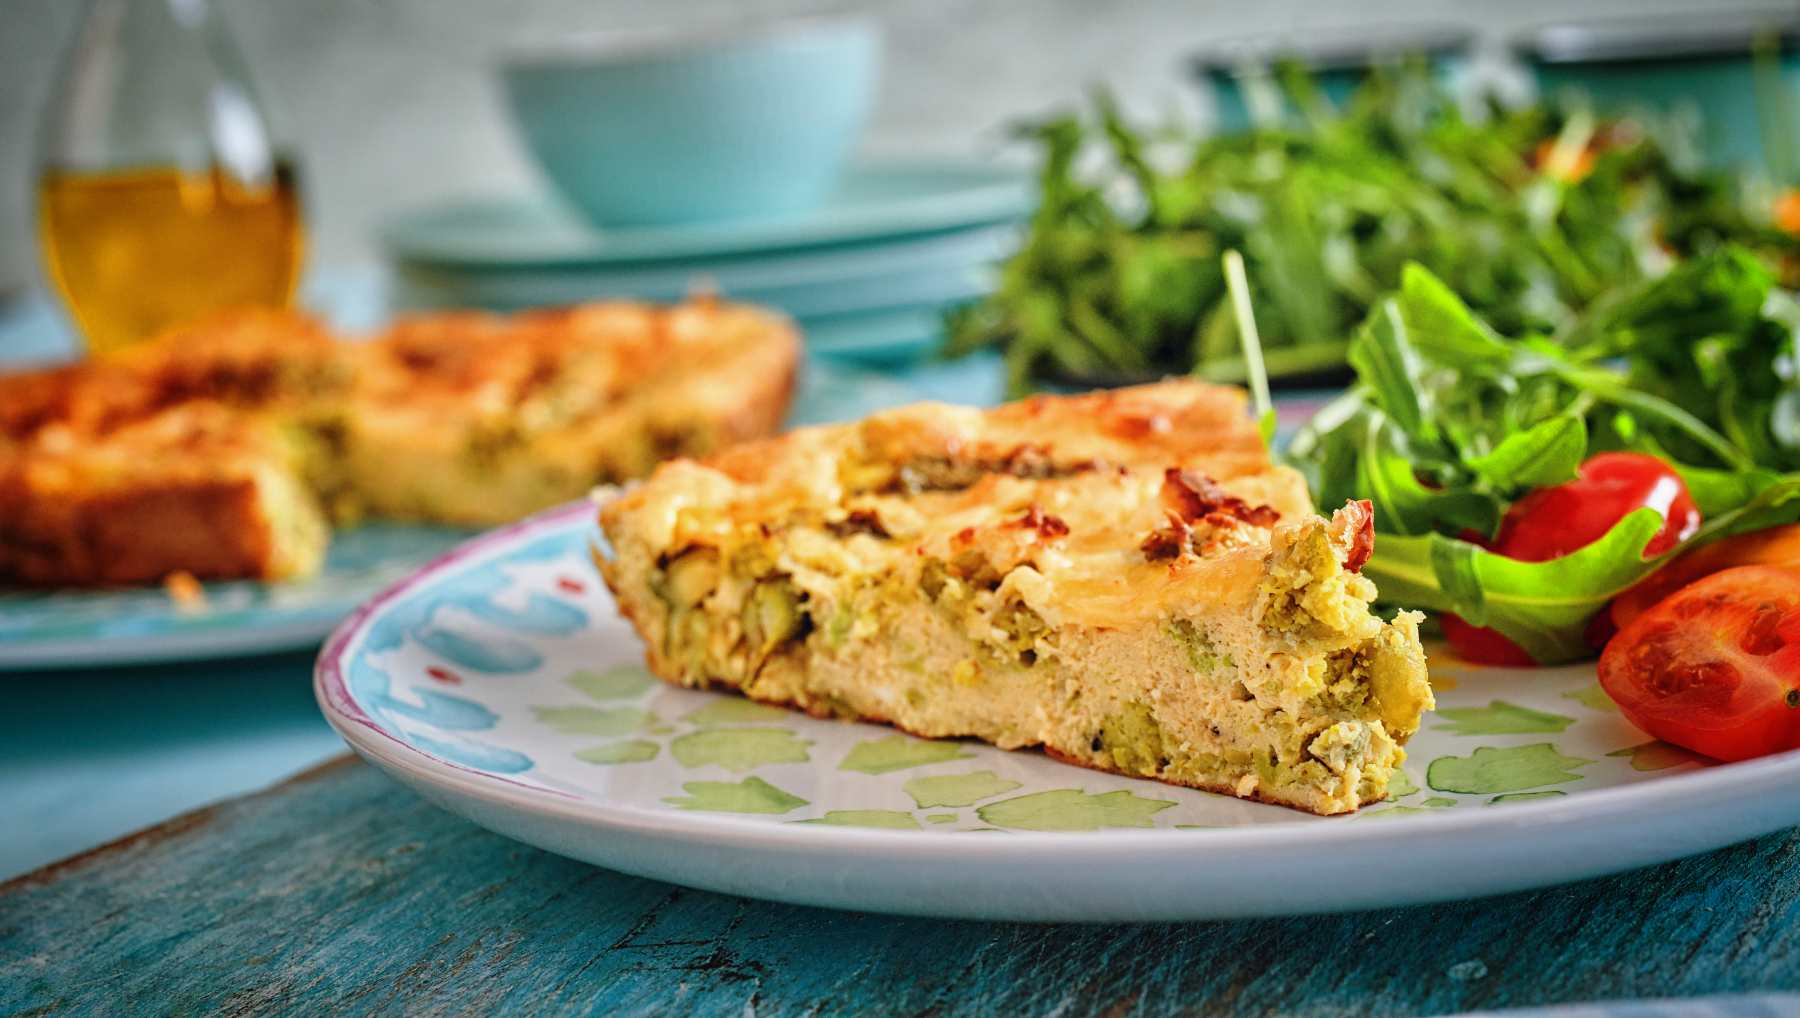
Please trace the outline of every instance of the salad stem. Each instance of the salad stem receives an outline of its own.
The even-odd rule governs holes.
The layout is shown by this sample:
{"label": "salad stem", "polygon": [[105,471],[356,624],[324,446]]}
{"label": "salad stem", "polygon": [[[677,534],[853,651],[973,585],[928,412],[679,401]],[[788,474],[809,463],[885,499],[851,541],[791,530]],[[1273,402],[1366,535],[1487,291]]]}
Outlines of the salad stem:
{"label": "salad stem", "polygon": [[1245,366],[1254,406],[1265,443],[1272,441],[1276,430],[1276,416],[1272,405],[1259,334],[1256,327],[1243,256],[1235,248],[1223,254],[1223,268],[1245,360]]}

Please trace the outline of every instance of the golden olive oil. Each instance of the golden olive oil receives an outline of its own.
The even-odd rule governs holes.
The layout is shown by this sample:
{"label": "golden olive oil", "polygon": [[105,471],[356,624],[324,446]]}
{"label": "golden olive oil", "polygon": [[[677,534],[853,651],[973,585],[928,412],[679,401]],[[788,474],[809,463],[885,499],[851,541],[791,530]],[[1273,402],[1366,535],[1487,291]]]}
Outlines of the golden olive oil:
{"label": "golden olive oil", "polygon": [[266,183],[244,184],[219,168],[195,172],[163,166],[110,171],[48,171],[39,183],[39,233],[47,267],[92,352],[101,355],[148,338],[167,327],[225,308],[245,306],[286,306],[293,298],[302,260],[303,234],[298,197],[292,171],[284,165]]}

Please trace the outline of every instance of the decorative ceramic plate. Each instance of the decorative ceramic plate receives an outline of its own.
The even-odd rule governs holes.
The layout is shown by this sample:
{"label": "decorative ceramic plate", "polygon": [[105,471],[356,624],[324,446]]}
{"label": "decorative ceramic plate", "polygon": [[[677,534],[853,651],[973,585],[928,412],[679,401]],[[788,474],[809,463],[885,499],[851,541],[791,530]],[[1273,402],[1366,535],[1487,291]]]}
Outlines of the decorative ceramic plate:
{"label": "decorative ceramic plate", "polygon": [[989,291],[993,266],[1016,249],[1019,237],[1015,225],[1002,224],[873,244],[736,259],[700,259],[653,267],[602,268],[558,266],[485,270],[401,262],[396,269],[397,296],[408,307],[477,307],[500,311],[609,298],[678,301],[704,286],[734,300],[771,305],[799,318],[918,303],[971,300]]}
{"label": "decorative ceramic plate", "polygon": [[644,673],[638,640],[619,619],[589,560],[593,510],[578,503],[474,540],[374,599],[334,633],[319,660],[315,690],[327,718],[358,752],[434,802],[504,835],[565,855],[640,875],[725,892],[814,905],[950,917],[1050,920],[1176,920],[1388,906],[1502,892],[1607,873],[1719,847],[1800,821],[1800,752],[1732,766],[1712,766],[1636,732],[1608,705],[1588,666],[1525,672],[1444,664],[1434,670],[1441,706],[1408,748],[1412,758],[1389,800],[1349,817],[1319,818],[1232,798],[1062,765],[1033,752],[1005,752],[968,741],[918,739],[881,726],[823,721],[727,695],[670,688]]}
{"label": "decorative ceramic plate", "polygon": [[402,214],[382,228],[381,237],[389,252],[400,259],[454,265],[498,266],[503,265],[614,264],[865,242],[897,236],[1021,219],[1033,203],[1029,175],[979,162],[868,164],[848,171],[836,192],[820,208],[784,217],[730,222],[598,229],[558,202],[532,197],[467,199]]}
{"label": "decorative ceramic plate", "polygon": [[323,571],[309,580],[269,584],[248,581],[206,584],[203,604],[179,605],[161,586],[100,591],[0,592],[0,670],[63,668],[200,659],[315,647],[358,604],[470,535],[467,530],[372,524],[336,533]]}

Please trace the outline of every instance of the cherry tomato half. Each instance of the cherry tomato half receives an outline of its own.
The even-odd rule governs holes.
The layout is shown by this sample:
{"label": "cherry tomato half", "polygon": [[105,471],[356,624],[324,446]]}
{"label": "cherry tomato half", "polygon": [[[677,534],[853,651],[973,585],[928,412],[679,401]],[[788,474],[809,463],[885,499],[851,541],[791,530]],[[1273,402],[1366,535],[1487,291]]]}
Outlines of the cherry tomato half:
{"label": "cherry tomato half", "polygon": [[1629,720],[1652,736],[1720,760],[1735,761],[1800,747],[1800,572],[1780,567],[1742,566],[1715,573],[1679,590],[1625,627],[1608,645],[1599,662],[1599,682]]}
{"label": "cherry tomato half", "polygon": [[[1664,525],[1644,547],[1645,558],[1662,554],[1697,531],[1702,518],[1679,475],[1665,462],[1643,453],[1613,452],[1594,455],[1580,466],[1576,480],[1530,492],[1508,510],[1493,542],[1479,542],[1490,550],[1520,561],[1546,561],[1570,554],[1604,536],[1622,517],[1641,507],[1654,508],[1664,519]],[[1460,657],[1470,661],[1517,666],[1536,664],[1524,650],[1496,631],[1474,627],[1452,614],[1440,619],[1447,638]]]}
{"label": "cherry tomato half", "polygon": [[1610,607],[1610,617],[1615,626],[1623,627],[1677,590],[1706,575],[1736,566],[1763,565],[1800,568],[1800,523],[1783,525],[1726,538],[1683,553],[1614,599]]}
{"label": "cherry tomato half", "polygon": [[1534,667],[1539,663],[1510,639],[1494,629],[1473,626],[1455,614],[1445,613],[1438,619],[1444,635],[1458,656],[1465,661],[1511,667]]}

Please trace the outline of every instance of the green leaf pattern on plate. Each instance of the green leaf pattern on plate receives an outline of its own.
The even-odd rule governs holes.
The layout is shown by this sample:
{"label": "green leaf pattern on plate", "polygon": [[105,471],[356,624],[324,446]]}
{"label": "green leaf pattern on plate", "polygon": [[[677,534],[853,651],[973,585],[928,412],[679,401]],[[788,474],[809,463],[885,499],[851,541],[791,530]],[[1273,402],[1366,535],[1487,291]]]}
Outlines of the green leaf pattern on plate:
{"label": "green leaf pattern on plate", "polygon": [[681,797],[668,797],[663,800],[679,809],[716,812],[783,814],[807,804],[807,800],[791,794],[757,777],[749,777],[740,782],[697,781],[684,783],[682,788],[688,795]]}
{"label": "green leaf pattern on plate", "polygon": [[1427,783],[1433,790],[1477,794],[1488,794],[1518,791],[1580,780],[1581,776],[1575,769],[1591,764],[1592,760],[1562,755],[1549,742],[1502,748],[1478,746],[1469,757],[1446,756],[1433,760],[1428,768]]}
{"label": "green leaf pattern on plate", "polygon": [[838,766],[840,770],[877,774],[964,758],[970,755],[960,743],[925,740],[905,735],[893,735],[858,743]]}
{"label": "green leaf pattern on plate", "polygon": [[1560,697],[1579,703],[1588,708],[1597,711],[1617,713],[1617,707],[1596,680],[1580,687],[1580,688],[1562,693]]}
{"label": "green leaf pattern on plate", "polygon": [[675,737],[670,746],[675,759],[684,767],[719,766],[734,772],[747,773],[767,764],[806,762],[808,758],[807,747],[812,744],[785,728],[719,728],[692,732]]}
{"label": "green leaf pattern on plate", "polygon": [[1389,781],[1387,801],[1393,801],[1418,792],[1419,788],[1408,773],[1402,769],[1394,772]]}
{"label": "green leaf pattern on plate", "polygon": [[1433,796],[1411,805],[1398,805],[1380,810],[1366,810],[1358,815],[1372,818],[1393,817],[1405,815],[1429,813],[1437,810],[1454,807],[1459,803],[1456,799],[1442,796]]}
{"label": "green leaf pattern on plate", "polygon": [[578,751],[574,754],[577,759],[590,764],[608,765],[645,762],[654,759],[661,750],[657,743],[641,739],[635,739],[603,744]]}
{"label": "green leaf pattern on plate", "polygon": [[[639,665],[566,666],[510,712],[524,724],[560,741],[573,769],[555,768],[562,781],[618,781],[621,796],[640,805],[768,818],[779,822],[888,830],[1089,832],[1123,828],[1208,829],[1271,822],[1336,822],[1205,792],[1071,768],[1034,753],[1008,753],[966,740],[930,740],[872,726],[813,719],[795,711],[730,695],[678,689],[656,681]],[[1702,758],[1643,736],[1628,726],[1594,681],[1591,665],[1521,673],[1464,665],[1442,655],[1439,709],[1409,743],[1407,769],[1394,773],[1386,799],[1361,811],[1361,817],[1424,817],[1469,805],[1525,805],[1708,765]]]}
{"label": "green leaf pattern on plate", "polygon": [[976,813],[984,821],[997,827],[1041,831],[1092,831],[1110,827],[1151,827],[1154,814],[1175,805],[1171,800],[1143,798],[1125,789],[1096,795],[1072,788],[1034,793],[1004,800],[979,808]]}
{"label": "green leaf pattern on plate", "polygon": [[611,736],[624,734],[655,726],[657,719],[653,713],[639,707],[556,707],[540,706],[533,709],[537,719],[559,732],[569,734]]}
{"label": "green leaf pattern on plate", "polygon": [[721,696],[706,705],[683,716],[683,720],[693,725],[708,726],[742,723],[752,723],[789,720],[795,716],[793,712],[777,707],[734,696]]}
{"label": "green leaf pattern on plate", "polygon": [[1019,782],[1000,777],[990,770],[977,772],[913,778],[905,783],[903,789],[914,801],[919,808],[968,806],[980,801],[1021,787]]}
{"label": "green leaf pattern on plate", "polygon": [[1657,740],[1651,741],[1614,751],[1606,755],[1610,757],[1624,757],[1628,759],[1631,767],[1638,771],[1657,771],[1688,764],[1706,764],[1707,759],[1686,749]]}
{"label": "green leaf pattern on plate", "polygon": [[619,700],[636,698],[651,688],[655,680],[643,667],[634,665],[622,665],[600,671],[583,669],[572,672],[563,680],[571,687],[593,699],[601,701]]}
{"label": "green leaf pattern on plate", "polygon": [[1490,805],[1565,797],[1568,793],[1562,790],[1555,789],[1533,792],[1510,793],[1498,795],[1489,800]]}
{"label": "green leaf pattern on plate", "polygon": [[1444,730],[1460,735],[1493,735],[1531,733],[1559,733],[1575,722],[1573,718],[1534,710],[1496,699],[1485,707],[1455,708],[1440,708],[1437,712],[1438,717],[1448,723],[1439,726]]}

